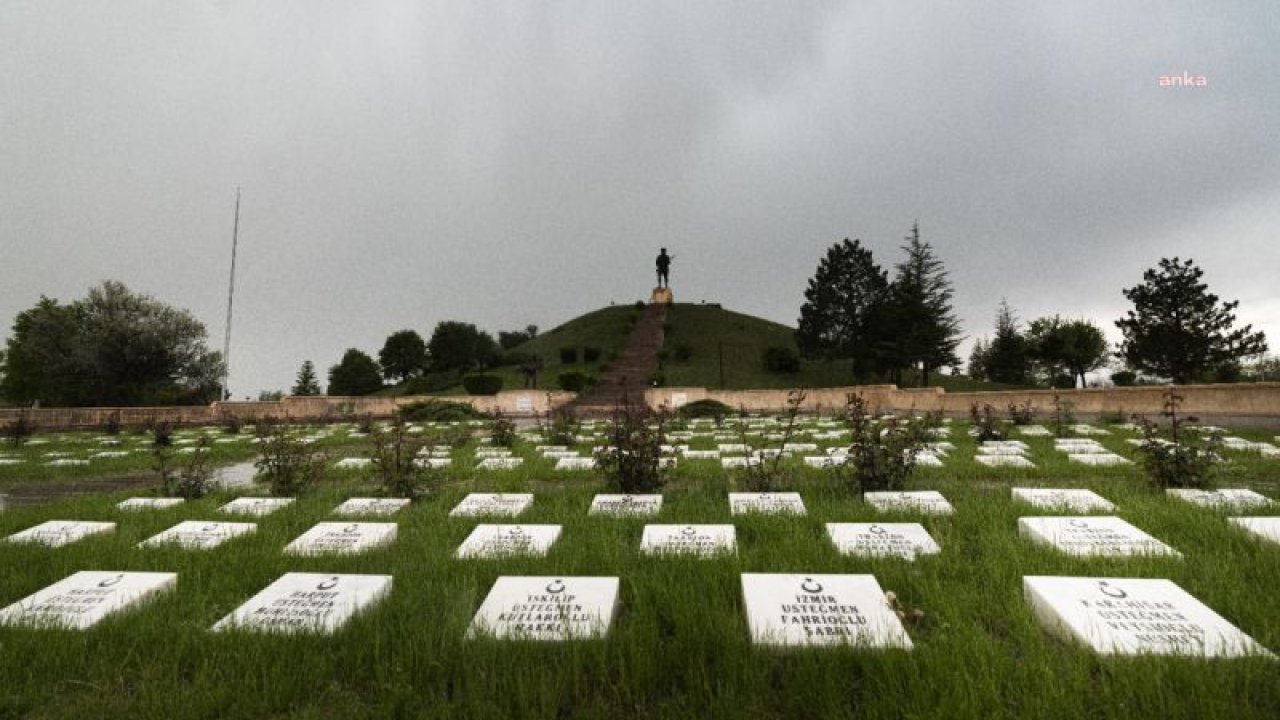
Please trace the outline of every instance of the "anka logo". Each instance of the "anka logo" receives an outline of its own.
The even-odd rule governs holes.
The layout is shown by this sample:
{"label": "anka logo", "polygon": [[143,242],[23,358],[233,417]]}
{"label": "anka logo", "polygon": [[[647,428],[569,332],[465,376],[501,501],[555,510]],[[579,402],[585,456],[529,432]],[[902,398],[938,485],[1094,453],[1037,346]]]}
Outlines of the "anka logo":
{"label": "anka logo", "polygon": [[1208,83],[1207,77],[1203,75],[1193,75],[1185,71],[1180,75],[1168,75],[1160,76],[1158,80],[1158,86],[1162,88],[1173,87],[1206,87]]}

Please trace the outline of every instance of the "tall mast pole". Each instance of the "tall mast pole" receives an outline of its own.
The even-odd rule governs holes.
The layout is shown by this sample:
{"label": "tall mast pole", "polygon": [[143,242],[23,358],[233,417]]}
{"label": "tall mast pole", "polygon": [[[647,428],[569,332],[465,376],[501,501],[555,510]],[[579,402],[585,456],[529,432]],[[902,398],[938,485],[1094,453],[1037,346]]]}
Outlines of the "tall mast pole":
{"label": "tall mast pole", "polygon": [[238,232],[240,209],[240,187],[237,186],[236,196],[229,284],[223,355],[224,369],[221,386],[220,401],[228,399],[227,390],[230,367],[230,350],[233,310],[233,303],[235,280],[236,257],[238,241]]}

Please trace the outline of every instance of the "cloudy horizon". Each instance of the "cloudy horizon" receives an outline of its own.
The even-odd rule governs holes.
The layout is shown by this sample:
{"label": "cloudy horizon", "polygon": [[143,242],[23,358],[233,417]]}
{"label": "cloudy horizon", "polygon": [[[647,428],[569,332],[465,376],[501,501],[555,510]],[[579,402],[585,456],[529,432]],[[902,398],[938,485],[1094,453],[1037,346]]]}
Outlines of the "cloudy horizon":
{"label": "cloudy horizon", "polygon": [[[230,385],[235,398],[289,387],[302,360],[313,360],[321,374],[352,346],[374,355],[391,332],[410,327],[426,337],[441,320],[464,320],[494,333],[536,324],[545,330],[601,306],[648,298],[657,248],[671,249],[676,301],[707,302],[794,326],[807,282],[828,247],[846,237],[861,239],[889,269],[914,222],[949,270],[967,343],[989,334],[1002,297],[1024,321],[1052,313],[1093,319],[1116,342],[1115,322],[1130,306],[1121,294],[1163,257],[1194,258],[1214,294],[1240,302],[1237,317],[1280,344],[1279,245],[1272,239],[1280,217],[1280,89],[1271,75],[1280,64],[1280,7],[1273,2],[1013,2],[750,3],[248,2],[83,3],[11,0],[0,6],[0,281],[0,333],[7,338],[15,315],[45,295],[69,301],[108,278],[192,312],[209,330],[209,346],[221,350],[235,189],[243,188]],[[1204,86],[1167,87],[1161,77],[1204,77]]]}

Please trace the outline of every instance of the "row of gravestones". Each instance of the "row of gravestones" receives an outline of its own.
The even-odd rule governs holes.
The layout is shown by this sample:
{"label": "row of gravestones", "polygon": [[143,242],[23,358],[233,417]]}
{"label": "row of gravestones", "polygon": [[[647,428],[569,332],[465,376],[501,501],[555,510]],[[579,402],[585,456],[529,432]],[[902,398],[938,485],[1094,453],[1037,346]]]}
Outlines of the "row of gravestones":
{"label": "row of gravestones", "polygon": [[[1026,577],[1023,590],[1037,617],[1054,631],[1109,653],[1154,652],[1187,653],[1210,656],[1266,653],[1260,646],[1168,580],[1089,578]],[[878,647],[910,647],[910,641],[871,575],[742,575],[743,591],[753,640],[763,644],[825,644],[851,642]],[[515,638],[558,640],[599,636],[607,632],[616,603],[618,578],[548,578],[501,577],[476,615],[469,633]],[[332,631],[354,613],[390,592],[390,576],[288,574],[214,626],[215,631],[229,628]],[[0,611],[0,623],[88,627],[110,613],[174,585],[175,573],[80,572]],[[1116,517],[1052,518],[1020,518],[1021,532],[1075,554],[1177,553]],[[832,524],[827,527],[834,543],[846,553],[913,556],[938,549],[922,526],[911,524]],[[395,538],[395,523],[322,523],[292,543],[289,551],[303,554],[354,552]],[[544,552],[559,534],[559,526],[482,526],[457,550],[460,557],[518,552]],[[733,547],[733,526],[646,526],[646,544],[660,552],[711,552]],[[516,514],[532,504],[532,495],[475,495],[454,508],[453,515]],[[1109,509],[1111,503],[1087,490],[1015,489],[1015,494],[1028,502]],[[174,542],[200,545],[211,524],[192,520],[146,541],[144,545]],[[745,496],[754,510],[795,512],[798,494]],[[406,501],[355,498],[339,507],[353,512],[395,512]],[[637,507],[661,507],[643,496],[604,496],[615,514],[635,514]],[[1253,530],[1280,542],[1280,518],[1241,518],[1254,523]],[[1235,493],[1208,499],[1215,502],[1267,499]],[[284,505],[288,499],[242,499],[267,501],[251,512]],[[245,531],[237,528],[222,534],[223,539]],[[25,531],[39,539],[40,528]],[[939,508],[932,496],[925,507]]]}

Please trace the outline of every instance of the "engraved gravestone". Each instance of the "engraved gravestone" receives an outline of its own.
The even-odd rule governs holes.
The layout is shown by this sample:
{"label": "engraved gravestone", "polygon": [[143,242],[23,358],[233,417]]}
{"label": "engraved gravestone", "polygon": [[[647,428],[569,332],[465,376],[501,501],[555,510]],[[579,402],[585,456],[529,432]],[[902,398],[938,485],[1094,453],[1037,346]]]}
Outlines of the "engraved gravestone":
{"label": "engraved gravestone", "polygon": [[315,573],[287,573],[210,628],[216,632],[234,630],[274,632],[307,632],[332,633],[357,613],[389,594],[393,581],[391,575],[339,575]]}
{"label": "engraved gravestone", "polygon": [[663,496],[659,494],[643,494],[639,495],[621,494],[596,494],[589,510],[589,515],[603,515],[621,517],[644,516],[654,515],[660,512],[663,500]]}
{"label": "engraved gravestone", "polygon": [[1125,655],[1167,654],[1206,657],[1234,657],[1271,653],[1177,585],[1166,579],[1147,579],[1027,576],[1023,578],[1024,596],[1043,627],[1066,640],[1078,642],[1102,654]]}
{"label": "engraved gravestone", "polygon": [[455,553],[457,558],[488,558],[517,555],[545,556],[561,533],[561,525],[495,525],[481,524],[476,527]]}
{"label": "engraved gravestone", "polygon": [[350,498],[342,503],[333,510],[334,515],[377,515],[382,516],[391,515],[408,506],[411,501],[406,498]]}
{"label": "engraved gravestone", "polygon": [[644,527],[641,542],[641,552],[645,554],[690,554],[706,556],[734,552],[736,548],[736,535],[735,526],[726,524],[690,525],[651,524]]}
{"label": "engraved gravestone", "polygon": [[731,513],[735,515],[741,515],[750,513],[765,514],[792,514],[803,515],[807,512],[799,493],[793,492],[767,492],[765,493],[729,493],[729,498]]}
{"label": "engraved gravestone", "polygon": [[451,517],[469,517],[489,515],[508,516],[514,516],[518,515],[530,506],[534,499],[532,493],[506,494],[472,493],[467,496],[449,512]]}
{"label": "engraved gravestone", "polygon": [[468,638],[484,636],[506,639],[548,641],[565,641],[602,637],[607,634],[617,605],[619,582],[618,577],[524,577],[504,576],[498,578],[474,617],[467,633]]}
{"label": "engraved gravestone", "polygon": [[355,554],[391,543],[396,538],[398,527],[396,523],[367,523],[319,522],[284,548],[284,552],[291,555],[308,556],[328,554]]}
{"label": "engraved gravestone", "polygon": [[192,520],[181,522],[170,528],[139,543],[137,547],[155,547],[170,544],[178,545],[186,549],[211,549],[234,537],[254,532],[257,526],[253,523],[217,522]]}
{"label": "engraved gravestone", "polygon": [[84,630],[109,615],[146,600],[174,586],[177,581],[177,574],[169,572],[80,571],[9,606],[0,611],[0,625],[33,625]]}
{"label": "engraved gravestone", "polygon": [[910,491],[904,492],[882,491],[864,493],[864,499],[875,508],[882,512],[911,512],[935,515],[944,515],[953,513],[954,509],[948,501],[937,491]]}
{"label": "engraved gravestone", "polygon": [[842,554],[866,557],[898,557],[913,561],[918,555],[940,553],[940,548],[924,527],[916,523],[826,523],[826,529],[833,544]]}
{"label": "engraved gravestone", "polygon": [[117,504],[117,508],[123,510],[133,510],[164,509],[173,507],[183,503],[185,499],[168,497],[160,498],[135,497],[129,498]]}
{"label": "engraved gravestone", "polygon": [[1011,488],[1013,498],[1045,510],[1064,510],[1083,513],[1099,511],[1110,512],[1115,510],[1115,505],[1092,491],[1084,489],[1024,488]]}
{"label": "engraved gravestone", "polygon": [[1181,555],[1177,551],[1118,517],[1111,516],[1055,517],[1022,517],[1018,519],[1019,534],[1039,542],[1050,545],[1068,554],[1079,556]]}
{"label": "engraved gravestone", "polygon": [[899,619],[890,607],[875,577],[870,575],[764,574],[742,574],[741,578],[746,611],[752,640],[754,644],[777,646],[818,646],[848,644],[873,647],[910,649],[912,644]]}
{"label": "engraved gravestone", "polygon": [[219,510],[225,513],[258,516],[265,516],[275,512],[289,505],[294,502],[294,498],[245,497],[236,499],[222,506]]}
{"label": "engraved gravestone", "polygon": [[113,532],[117,525],[112,522],[80,521],[52,520],[6,537],[8,542],[41,544],[50,547],[60,547],[77,541],[94,534]]}
{"label": "engraved gravestone", "polygon": [[1208,490],[1169,488],[1166,493],[1176,498],[1205,507],[1232,510],[1241,510],[1268,506],[1273,502],[1268,498],[1252,490],[1244,489],[1230,489]]}

